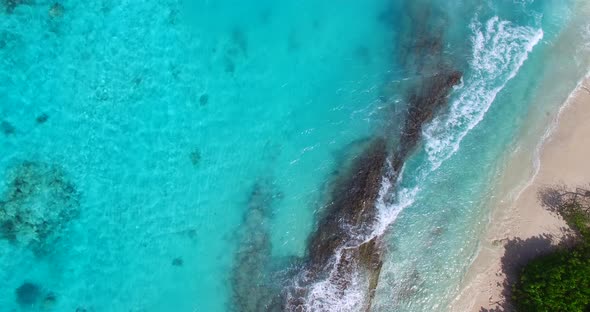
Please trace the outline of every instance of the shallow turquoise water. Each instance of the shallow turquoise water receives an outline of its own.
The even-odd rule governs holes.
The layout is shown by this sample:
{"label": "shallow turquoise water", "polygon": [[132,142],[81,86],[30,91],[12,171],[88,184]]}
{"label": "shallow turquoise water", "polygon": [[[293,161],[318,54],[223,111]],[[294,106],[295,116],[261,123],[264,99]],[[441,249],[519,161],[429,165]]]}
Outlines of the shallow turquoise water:
{"label": "shallow turquoise water", "polygon": [[[480,205],[505,149],[513,142],[519,124],[526,115],[537,77],[542,77],[550,47],[573,15],[573,3],[542,1],[504,1],[475,4],[441,1],[341,1],[337,4],[314,1],[103,1],[89,3],[66,1],[56,7],[53,2],[1,2],[6,8],[0,17],[0,172],[4,182],[0,184],[1,220],[13,220],[24,228],[12,239],[5,222],[0,247],[0,305],[10,311],[226,311],[232,309],[232,276],[238,266],[235,255],[244,245],[243,235],[253,235],[246,216],[257,186],[264,185],[272,212],[259,226],[268,231],[273,265],[285,269],[306,253],[306,242],[341,164],[358,150],[359,142],[384,132],[394,145],[407,82],[428,74],[415,69],[420,60],[403,61],[408,50],[402,44],[414,35],[416,23],[400,17],[408,10],[436,9],[444,26],[444,51],[464,76],[462,84],[452,92],[449,104],[423,133],[423,142],[407,163],[399,187],[409,195],[408,205],[400,205],[401,194],[383,205],[381,223],[392,243],[377,293],[375,311],[441,309],[450,298],[475,247],[474,237],[484,213]],[[28,301],[18,300],[16,289],[27,281],[39,286],[39,295]],[[53,216],[67,206],[78,213]],[[33,186],[27,194],[18,182],[23,180]],[[400,296],[413,283],[416,291]],[[563,83],[574,84],[577,75]],[[335,304],[333,311],[346,310]]]}

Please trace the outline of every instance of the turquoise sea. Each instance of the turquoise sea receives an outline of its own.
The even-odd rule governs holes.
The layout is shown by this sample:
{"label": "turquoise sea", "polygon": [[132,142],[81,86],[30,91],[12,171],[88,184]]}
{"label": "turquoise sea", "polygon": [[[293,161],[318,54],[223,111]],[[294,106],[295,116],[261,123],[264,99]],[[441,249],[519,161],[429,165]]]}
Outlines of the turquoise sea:
{"label": "turquoise sea", "polygon": [[[347,283],[336,283],[332,266],[343,249],[336,249],[317,276],[311,274],[310,236],[326,230],[320,225],[336,199],[333,191],[343,177],[354,175],[345,165],[360,159],[367,144],[377,137],[384,138],[387,153],[377,199],[365,204],[375,210],[374,222],[364,225],[361,240],[379,238],[381,263],[370,311],[447,311],[474,255],[489,212],[484,203],[492,195],[494,180],[519,138],[527,121],[554,113],[580,79],[589,72],[590,10],[584,0],[450,0],[279,1],[265,0],[102,0],[90,1],[0,0],[0,311],[360,311],[366,310],[367,294],[357,272],[349,272]],[[450,71],[461,77],[436,97],[437,104],[417,130],[408,125],[416,100],[432,97],[425,85]],[[292,304],[293,288],[298,295],[297,304]]]}

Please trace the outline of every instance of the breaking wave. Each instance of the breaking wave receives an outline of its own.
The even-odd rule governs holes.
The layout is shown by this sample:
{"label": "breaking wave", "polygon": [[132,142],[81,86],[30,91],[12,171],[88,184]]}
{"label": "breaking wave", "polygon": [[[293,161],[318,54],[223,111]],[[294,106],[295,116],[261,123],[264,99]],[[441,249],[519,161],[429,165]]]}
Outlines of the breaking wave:
{"label": "breaking wave", "polygon": [[[413,204],[421,190],[422,182],[443,163],[459,150],[460,145],[465,136],[482,121],[497,95],[516,74],[527,59],[529,54],[543,37],[542,29],[516,25],[495,16],[483,24],[475,18],[470,25],[472,33],[472,56],[469,62],[469,69],[461,84],[452,91],[450,104],[448,110],[432,120],[422,131],[423,147],[428,159],[417,168],[409,186],[400,187],[404,175],[402,171],[398,176],[398,181],[392,181],[387,176],[383,177],[381,189],[377,202],[378,220],[370,237],[366,237],[365,242],[376,236],[382,236],[403,210]],[[353,311],[362,309],[362,297],[366,294],[362,287],[355,287],[354,278],[351,286],[344,290],[338,285],[332,285],[330,277],[313,285],[305,303],[306,308],[310,311]]]}
{"label": "breaking wave", "polygon": [[[421,165],[415,174],[416,180],[414,186],[401,188],[394,193],[395,200],[393,204],[389,203],[385,200],[377,203],[380,214],[380,221],[374,230],[374,235],[382,235],[403,209],[411,205],[420,191],[420,182],[425,180],[427,176],[458,151],[461,143],[465,136],[482,121],[486,113],[494,101],[497,95],[518,72],[530,53],[543,37],[542,29],[515,25],[508,21],[504,21],[495,16],[483,24],[476,19],[472,21],[470,28],[473,34],[471,40],[473,48],[469,71],[461,84],[453,91],[448,111],[434,118],[424,129],[422,133],[424,144],[424,150],[428,157],[428,162]],[[384,181],[383,189],[391,189],[400,181]]]}
{"label": "breaking wave", "polygon": [[529,27],[515,26],[510,22],[501,20],[496,16],[487,21],[485,26],[476,20],[470,25],[474,35],[472,39],[473,53],[470,63],[470,73],[460,88],[455,92],[456,96],[451,103],[449,112],[434,119],[432,123],[423,131],[426,151],[433,171],[458,150],[461,142],[470,130],[481,122],[497,95],[518,72],[530,53],[543,37],[543,30]]}

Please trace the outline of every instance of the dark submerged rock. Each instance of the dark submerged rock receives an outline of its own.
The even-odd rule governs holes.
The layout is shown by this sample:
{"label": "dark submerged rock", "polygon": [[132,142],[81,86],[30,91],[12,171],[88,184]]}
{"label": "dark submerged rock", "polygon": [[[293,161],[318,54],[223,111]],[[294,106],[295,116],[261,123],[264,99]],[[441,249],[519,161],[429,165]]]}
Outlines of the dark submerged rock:
{"label": "dark submerged rock", "polygon": [[57,2],[56,2],[50,7],[49,12],[49,16],[53,18],[56,18],[62,16],[64,12],[64,8],[63,5]]}
{"label": "dark submerged rock", "polygon": [[[9,28],[5,28],[0,30],[0,49],[3,49],[7,47],[12,46],[18,42],[19,42],[20,37],[21,38],[19,34],[12,31],[11,32]],[[2,1],[2,0],[0,0],[0,5],[1,7]],[[1,13],[2,15],[1,9],[0,7],[0,15]]]}
{"label": "dark submerged rock", "polygon": [[49,292],[45,297],[43,300],[43,307],[46,309],[51,309],[55,304],[57,302],[57,298],[55,294],[51,292]]}
{"label": "dark submerged rock", "polygon": [[[460,82],[462,74],[457,71],[446,70],[425,79],[410,91],[409,95],[407,96],[409,104],[405,121],[401,134],[397,157],[400,161],[405,159],[418,143],[421,133],[423,125],[432,119],[437,111],[439,111],[447,102],[447,97],[450,90]],[[394,169],[401,169],[400,165],[397,162]]]}
{"label": "dark submerged rock", "polygon": [[8,175],[7,190],[0,202],[0,237],[30,248],[38,256],[52,250],[52,245],[60,236],[69,221],[79,216],[79,204],[80,198],[79,194],[62,169],[58,166],[35,162],[23,162],[11,170]]}
{"label": "dark submerged rock", "polygon": [[362,45],[355,49],[354,53],[357,58],[360,59],[363,64],[366,65],[370,64],[371,60],[371,54],[369,50],[366,46]]}
{"label": "dark submerged rock", "polygon": [[259,14],[259,18],[262,25],[268,25],[270,22],[272,18],[272,10],[269,8],[263,8]]}
{"label": "dark submerged rock", "polygon": [[[411,17],[418,17],[414,23],[414,32],[402,41],[408,51],[402,59],[409,72],[414,72],[418,79],[410,86],[406,95],[407,108],[403,115],[399,139],[396,148],[389,154],[384,138],[374,139],[346,169],[341,171],[316,230],[309,239],[307,261],[305,266],[294,285],[298,285],[287,290],[286,301],[286,309],[290,311],[305,311],[304,304],[308,294],[306,287],[318,281],[327,279],[332,285],[336,285],[342,295],[349,288],[354,274],[359,271],[363,277],[367,291],[362,310],[369,312],[382,267],[382,255],[381,237],[370,237],[369,234],[376,222],[376,202],[381,186],[381,180],[386,175],[390,181],[396,181],[404,163],[419,144],[423,126],[428,122],[446,105],[449,93],[460,81],[462,74],[448,66],[443,51],[443,30],[432,30],[429,25],[441,22],[426,22],[433,14],[429,11],[414,10]],[[389,157],[393,170],[386,170],[386,161]],[[386,95],[382,98],[387,102],[391,97]],[[397,22],[393,19],[387,22]]]}
{"label": "dark submerged rock", "polygon": [[248,42],[246,34],[241,28],[236,27],[232,30],[231,37],[232,45],[245,56],[247,55],[248,51]]}
{"label": "dark submerged rock", "polygon": [[235,71],[235,64],[233,60],[231,58],[227,57],[224,60],[224,66],[225,72],[229,74],[233,74]]}
{"label": "dark submerged rock", "polygon": [[[268,204],[263,204],[268,195],[264,188],[257,184],[252,192],[248,211],[245,217],[241,247],[236,256],[236,266],[233,273],[234,303],[238,311],[306,311],[304,304],[308,295],[308,287],[315,282],[326,280],[337,286],[342,296],[351,285],[355,273],[360,272],[367,290],[365,301],[360,309],[369,311],[382,267],[382,255],[381,236],[370,237],[376,221],[376,203],[384,176],[395,182],[404,163],[419,143],[422,128],[446,104],[448,94],[461,78],[461,73],[448,66],[443,51],[443,19],[431,19],[438,15],[430,9],[418,10],[420,6],[409,2],[401,5],[410,7],[408,18],[413,25],[415,31],[401,41],[407,50],[401,61],[414,76],[418,77],[406,94],[407,109],[403,117],[397,147],[390,152],[386,143],[390,138],[377,138],[367,143],[358,156],[338,170],[327,204],[321,214],[315,231],[310,235],[305,262],[296,269],[294,280],[284,290],[279,302],[274,294],[273,282],[269,280],[268,272],[270,248],[266,218],[268,218]],[[396,23],[396,12],[405,12],[392,8],[390,16],[380,17],[389,23]],[[388,159],[393,164],[393,171],[385,170]],[[388,101],[390,97],[385,96],[383,101]]]}
{"label": "dark submerged rock", "polygon": [[[322,268],[337,248],[367,230],[373,223],[375,219],[374,205],[379,191],[387,154],[386,144],[384,138],[378,138],[369,144],[362,154],[355,159],[346,173],[337,180],[331,196],[331,203],[325,208],[324,215],[320,221],[317,229],[311,237],[308,250],[311,262],[316,269]],[[350,232],[351,227],[355,230]]]}
{"label": "dark submerged rock", "polygon": [[26,0],[1,0],[5,8],[5,12],[9,14],[11,14],[16,8],[17,7],[21,5],[22,5],[30,3]]}
{"label": "dark submerged rock", "polygon": [[14,134],[16,130],[14,126],[10,123],[6,121],[2,121],[1,123],[0,121],[0,131],[6,135],[10,135]]}
{"label": "dark submerged rock", "polygon": [[233,307],[235,311],[251,312],[282,311],[279,293],[280,289],[272,277],[271,266],[271,243],[269,235],[270,227],[269,220],[272,214],[272,207],[281,197],[270,181],[263,179],[255,183],[250,194],[242,227],[239,233],[240,245],[235,257],[235,264],[232,270],[231,280],[233,295],[232,294]]}
{"label": "dark submerged rock", "polygon": [[133,86],[136,87],[141,85],[143,81],[143,77],[142,76],[138,76],[134,78],[133,77],[132,82],[131,80]]}
{"label": "dark submerged rock", "polygon": [[202,94],[199,98],[199,102],[200,106],[204,106],[208,104],[209,99],[209,95],[207,94]]}
{"label": "dark submerged rock", "polygon": [[184,262],[182,258],[178,257],[172,260],[172,265],[175,266],[179,267],[183,266]]}
{"label": "dark submerged rock", "polygon": [[190,160],[193,166],[198,166],[201,160],[201,154],[199,150],[198,149],[194,149],[189,155]]}
{"label": "dark submerged rock", "polygon": [[[382,266],[379,237],[374,238],[364,243],[363,238],[369,234],[375,221],[376,215],[375,205],[380,189],[388,153],[385,138],[378,138],[368,143],[359,156],[354,159],[337,179],[331,192],[330,203],[324,210],[316,229],[309,239],[307,263],[297,283],[300,287],[292,287],[287,290],[286,311],[305,311],[302,307],[308,293],[304,286],[322,279],[329,278],[332,283],[338,285],[343,292],[349,287],[354,273],[358,271],[365,272],[367,277],[366,282],[369,288],[376,287],[379,272]],[[340,258],[335,256],[340,250]],[[372,290],[368,296],[372,297]],[[366,304],[368,309],[369,300]]]}
{"label": "dark submerged rock", "polygon": [[36,304],[39,300],[41,296],[41,288],[36,284],[29,282],[25,282],[15,290],[16,300],[19,305],[24,306],[30,306]]}
{"label": "dark submerged rock", "polygon": [[16,241],[16,236],[17,230],[13,221],[9,220],[4,220],[0,225],[0,237],[4,239],[6,239],[12,242]]}
{"label": "dark submerged rock", "polygon": [[42,124],[46,122],[49,118],[49,115],[45,113],[43,113],[36,117],[36,123],[38,124]]}

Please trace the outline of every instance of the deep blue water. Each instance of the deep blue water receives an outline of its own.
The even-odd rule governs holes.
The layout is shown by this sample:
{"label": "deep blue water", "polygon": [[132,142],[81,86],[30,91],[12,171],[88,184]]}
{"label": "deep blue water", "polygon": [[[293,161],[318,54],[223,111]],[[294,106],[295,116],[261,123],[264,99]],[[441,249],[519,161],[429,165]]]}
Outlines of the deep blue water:
{"label": "deep blue water", "polygon": [[[208,1],[36,1],[4,0],[0,2],[0,229],[0,307],[6,311],[251,311],[243,296],[264,297],[263,279],[277,281],[272,287],[286,287],[305,263],[308,240],[330,199],[331,184],[343,174],[342,166],[361,152],[363,144],[377,136],[386,138],[388,147],[399,145],[409,101],[408,94],[417,83],[448,69],[462,72],[461,82],[449,91],[448,100],[421,129],[416,146],[405,159],[402,174],[393,182],[384,177],[374,234],[384,238],[384,262],[373,302],[373,311],[405,311],[446,310],[474,253],[485,218],[484,201],[507,152],[517,141],[520,128],[530,114],[554,110],[588,68],[583,42],[563,42],[565,37],[588,30],[576,1],[396,1],[378,0],[356,1]],[[365,296],[354,285],[344,290],[324,279],[309,285],[304,304],[308,311],[355,311]],[[564,73],[551,91],[552,102],[537,103],[540,83],[561,69]]]}

